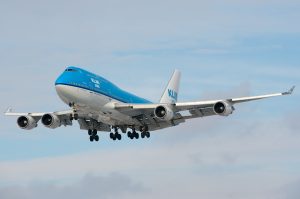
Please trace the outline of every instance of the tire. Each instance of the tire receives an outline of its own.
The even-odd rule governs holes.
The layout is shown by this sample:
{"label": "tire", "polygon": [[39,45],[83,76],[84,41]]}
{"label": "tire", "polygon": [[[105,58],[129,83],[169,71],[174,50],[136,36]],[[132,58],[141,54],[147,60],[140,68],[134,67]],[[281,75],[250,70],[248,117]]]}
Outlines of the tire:
{"label": "tire", "polygon": [[98,143],[99,139],[99,136],[97,134],[94,138],[96,142],[97,141]]}
{"label": "tire", "polygon": [[121,140],[122,138],[121,134],[117,134],[116,136],[118,140]]}
{"label": "tire", "polygon": [[90,136],[90,142],[93,142],[94,141],[94,137],[92,136]]}
{"label": "tire", "polygon": [[112,133],[110,133],[110,138],[113,139],[114,138],[114,134]]}
{"label": "tire", "polygon": [[146,135],[145,133],[141,133],[141,138],[144,139]]}
{"label": "tire", "polygon": [[147,132],[146,135],[147,138],[150,138],[150,132]]}
{"label": "tire", "polygon": [[138,139],[139,139],[139,134],[137,133],[135,133],[135,138]]}
{"label": "tire", "polygon": [[94,136],[97,135],[97,130],[95,128],[92,132],[92,133]]}
{"label": "tire", "polygon": [[92,130],[90,128],[88,131],[88,135],[92,136],[90,135],[92,135]]}
{"label": "tire", "polygon": [[129,131],[128,131],[127,135],[130,139],[132,137],[132,133]]}

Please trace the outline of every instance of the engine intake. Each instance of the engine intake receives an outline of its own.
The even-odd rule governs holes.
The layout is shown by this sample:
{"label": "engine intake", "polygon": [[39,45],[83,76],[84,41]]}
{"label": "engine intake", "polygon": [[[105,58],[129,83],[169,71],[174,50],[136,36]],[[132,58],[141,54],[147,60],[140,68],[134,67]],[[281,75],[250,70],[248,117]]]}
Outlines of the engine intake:
{"label": "engine intake", "polygon": [[61,124],[61,122],[57,115],[53,114],[46,114],[44,115],[43,115],[41,120],[44,126],[48,128],[54,129],[60,126]]}
{"label": "engine intake", "polygon": [[174,115],[174,113],[171,108],[170,108],[166,106],[159,106],[155,109],[154,113],[156,117],[162,120],[164,120],[169,121],[173,119]]}
{"label": "engine intake", "polygon": [[37,121],[31,116],[21,116],[17,119],[17,123],[18,125],[21,129],[30,130],[37,127]]}
{"label": "engine intake", "polygon": [[234,107],[229,103],[225,101],[221,102],[217,102],[214,106],[214,108],[213,108],[215,113],[222,116],[227,116],[233,113],[234,109]]}

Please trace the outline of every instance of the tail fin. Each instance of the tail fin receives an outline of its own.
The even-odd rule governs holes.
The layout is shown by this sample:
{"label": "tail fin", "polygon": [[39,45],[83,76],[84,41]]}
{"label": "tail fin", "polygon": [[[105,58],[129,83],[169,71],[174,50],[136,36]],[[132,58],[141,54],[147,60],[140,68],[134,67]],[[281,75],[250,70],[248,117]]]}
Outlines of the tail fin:
{"label": "tail fin", "polygon": [[175,70],[164,92],[161,98],[160,103],[173,104],[175,104],[177,101],[179,89],[180,79],[181,75],[180,71],[176,70]]}

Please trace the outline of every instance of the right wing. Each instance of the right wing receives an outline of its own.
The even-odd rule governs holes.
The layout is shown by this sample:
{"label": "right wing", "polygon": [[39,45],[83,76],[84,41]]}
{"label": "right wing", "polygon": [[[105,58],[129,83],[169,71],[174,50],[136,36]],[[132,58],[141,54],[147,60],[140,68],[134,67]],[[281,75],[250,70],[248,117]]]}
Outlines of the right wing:
{"label": "right wing", "polygon": [[[72,125],[72,122],[70,116],[75,113],[74,112],[73,110],[69,110],[59,111],[48,113],[37,112],[33,113],[28,113],[12,112],[12,108],[8,108],[8,109],[4,114],[4,115],[9,116],[18,116],[17,124],[18,124],[20,128],[28,130],[30,130],[38,126],[37,125],[37,124],[42,117],[43,123],[47,123],[49,128],[56,128],[62,125],[66,126],[68,125]],[[43,118],[43,116],[47,116],[48,117]]]}

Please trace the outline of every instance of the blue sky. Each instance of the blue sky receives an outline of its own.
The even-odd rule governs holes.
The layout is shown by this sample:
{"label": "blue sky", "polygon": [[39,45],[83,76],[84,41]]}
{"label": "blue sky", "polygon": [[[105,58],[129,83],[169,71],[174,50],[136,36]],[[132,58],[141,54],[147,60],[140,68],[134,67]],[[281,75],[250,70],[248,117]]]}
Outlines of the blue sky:
{"label": "blue sky", "polygon": [[[300,25],[300,2],[295,0],[279,1],[275,0],[251,1],[230,0],[226,1],[139,1],[135,0],[121,1],[59,1],[43,2],[30,0],[1,2],[0,11],[0,66],[2,70],[0,75],[1,111],[11,106],[17,111],[42,112],[66,109],[55,93],[54,81],[67,65],[79,66],[103,76],[129,91],[157,102],[171,74],[176,67],[182,71],[182,79],[179,101],[234,97],[285,91],[293,85],[300,86]],[[0,117],[0,198],[106,198],[226,198],[256,198],[299,199],[300,174],[299,93],[297,87],[294,95],[236,106],[236,112],[230,117],[215,117],[193,120],[175,128],[154,132],[150,140],[112,142],[107,133],[101,134],[99,143],[90,143],[86,132],[80,131],[77,124],[72,127],[50,130],[41,126],[29,132],[18,129],[15,118]]]}

